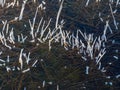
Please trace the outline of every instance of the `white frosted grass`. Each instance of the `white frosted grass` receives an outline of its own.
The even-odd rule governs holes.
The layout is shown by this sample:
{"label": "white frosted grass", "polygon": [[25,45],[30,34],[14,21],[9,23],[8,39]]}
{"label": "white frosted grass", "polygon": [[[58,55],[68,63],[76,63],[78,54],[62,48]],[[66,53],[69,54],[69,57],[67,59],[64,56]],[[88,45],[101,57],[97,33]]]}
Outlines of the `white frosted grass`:
{"label": "white frosted grass", "polygon": [[37,29],[35,33],[35,36],[36,38],[40,30],[40,27],[43,21],[43,16],[39,22]]}
{"label": "white frosted grass", "polygon": [[109,24],[108,23],[108,27],[109,29],[111,34],[113,34],[113,32]]}
{"label": "white frosted grass", "polygon": [[27,36],[23,36],[22,32],[20,35],[17,35],[17,41],[20,43],[25,43],[25,41],[27,38]]}
{"label": "white frosted grass", "polygon": [[33,24],[35,23],[32,24],[29,18],[29,22],[31,30],[30,33],[32,37],[33,43],[34,41],[34,30],[33,32],[34,28],[33,26],[35,26]]}
{"label": "white frosted grass", "polygon": [[87,58],[84,56],[80,57],[85,61],[87,61]]}
{"label": "white frosted grass", "polygon": [[97,36],[93,42],[93,35],[91,34],[88,35],[87,46],[87,50],[86,51],[88,52],[88,56],[92,57],[90,58],[93,59],[93,54],[94,56],[93,52],[94,48],[93,48],[95,44],[97,38]]}
{"label": "white frosted grass", "polygon": [[62,31],[62,28],[58,28],[60,29],[60,33],[62,38],[61,39],[61,46],[63,46],[65,41],[65,38]]}
{"label": "white frosted grass", "polygon": [[31,0],[35,3],[36,3],[36,0]]}
{"label": "white frosted grass", "polygon": [[29,61],[31,60],[30,57],[30,51],[27,55],[27,53],[23,53],[23,55],[26,61],[27,65],[29,65]]}
{"label": "white frosted grass", "polygon": [[3,26],[2,31],[4,31],[7,24],[7,20],[6,19],[3,23]]}
{"label": "white frosted grass", "polygon": [[46,84],[46,83],[45,79],[42,84],[43,89],[44,88]]}
{"label": "white frosted grass", "polygon": [[3,62],[4,64],[5,60],[1,59],[0,59],[0,62]]}
{"label": "white frosted grass", "polygon": [[10,58],[8,54],[6,62],[9,63],[10,62]]}
{"label": "white frosted grass", "polygon": [[113,4],[114,0],[109,0],[109,2]]}
{"label": "white frosted grass", "polygon": [[21,70],[20,67],[17,67],[17,70],[20,71]]}
{"label": "white frosted grass", "polygon": [[43,62],[45,60],[41,59],[40,61]]}
{"label": "white frosted grass", "polygon": [[106,68],[102,67],[101,72],[103,72],[103,73],[107,71],[104,69]]}
{"label": "white frosted grass", "polygon": [[55,28],[58,28],[59,24],[57,23],[59,23],[59,19],[61,11],[62,11],[63,5],[64,0],[62,0],[60,6],[59,10],[58,11],[56,19]]}
{"label": "white frosted grass", "polygon": [[48,32],[46,35],[43,39],[43,41],[39,38],[37,39],[41,42],[45,42],[48,38],[49,40],[50,32],[51,34],[50,28]]}
{"label": "white frosted grass", "polygon": [[32,67],[36,67],[35,66],[38,61],[39,60],[35,60],[35,61],[32,65]]}
{"label": "white frosted grass", "polygon": [[6,28],[6,32],[4,33],[8,34],[9,28],[9,23],[8,23]]}
{"label": "white frosted grass", "polygon": [[14,3],[7,3],[7,6],[6,7],[8,8],[14,5],[12,4]]}
{"label": "white frosted grass", "polygon": [[3,45],[4,45],[4,41],[3,40],[4,38],[1,32],[0,33],[0,40]]}
{"label": "white frosted grass", "polygon": [[35,0],[31,0],[35,3],[38,1]]}
{"label": "white frosted grass", "polygon": [[9,35],[8,39],[10,43],[15,44],[15,41],[13,40],[15,40],[13,28],[12,28],[9,34]]}
{"label": "white frosted grass", "polygon": [[4,0],[0,0],[0,5],[2,5]]}
{"label": "white frosted grass", "polygon": [[60,33],[58,33],[50,39],[49,40],[49,51],[50,51],[52,47],[51,46],[52,41],[56,38],[59,37]]}
{"label": "white frosted grass", "polygon": [[113,59],[114,57],[117,61],[119,59],[118,56],[113,56]]}
{"label": "white frosted grass", "polygon": [[38,88],[41,88],[41,86],[38,86]]}
{"label": "white frosted grass", "polygon": [[113,12],[114,15],[118,10],[116,8]]}
{"label": "white frosted grass", "polygon": [[91,0],[87,0],[85,7],[87,7],[90,1]]}
{"label": "white frosted grass", "polygon": [[109,4],[110,9],[113,20],[114,24],[116,29],[118,30],[118,28],[116,20],[114,16],[114,12],[113,12],[111,4]]}
{"label": "white frosted grass", "polygon": [[43,4],[42,2],[41,4],[39,4],[38,8],[42,9],[40,10],[45,10],[46,8]]}
{"label": "white frosted grass", "polygon": [[85,48],[86,48],[85,44],[81,41],[83,40],[78,41],[80,42],[82,47]]}
{"label": "white frosted grass", "polygon": [[23,61],[22,57],[23,51],[25,49],[21,49],[19,57],[19,59],[20,68],[22,71],[23,67]]}
{"label": "white frosted grass", "polygon": [[106,52],[104,48],[102,51],[102,48],[98,55],[96,60],[96,64],[98,64],[103,56],[104,56]]}
{"label": "white frosted grass", "polygon": [[59,27],[60,31],[61,41],[61,46],[65,46],[64,47],[67,51],[68,49],[67,45],[68,47],[68,43],[66,39],[68,38],[69,34],[70,33],[66,31],[66,32],[61,29],[63,28]]}
{"label": "white frosted grass", "polygon": [[[108,40],[104,40],[107,38],[102,38],[101,36],[96,37],[95,38],[93,34],[89,34],[87,35],[86,33],[82,33],[79,29],[79,33],[75,33],[77,34],[81,34],[81,35],[85,41],[83,42],[84,41],[80,39],[78,44],[79,46],[79,50],[78,55],[79,53],[83,56],[80,57],[85,61],[87,61],[89,58],[86,57],[90,57],[91,60],[95,60],[96,64],[97,66],[98,64],[98,69],[102,69],[101,65],[101,61],[106,52],[105,46],[103,46],[103,43],[107,41]],[[78,38],[76,34],[75,37],[72,33],[72,42],[71,40],[72,44],[72,49],[73,49],[76,47],[74,46],[76,41],[74,40],[77,38]],[[106,37],[106,32],[105,32],[102,34]]]}
{"label": "white frosted grass", "polygon": [[0,4],[3,8],[6,3],[6,0],[0,0]]}
{"label": "white frosted grass", "polygon": [[114,40],[112,40],[112,44],[115,44],[116,41]]}
{"label": "white frosted grass", "polygon": [[11,68],[7,66],[6,67],[7,72],[11,71]]}
{"label": "white frosted grass", "polygon": [[69,32],[68,41],[69,45],[71,45],[72,36],[71,36]]}
{"label": "white frosted grass", "polygon": [[71,34],[72,37],[71,44],[73,50],[75,47],[75,37],[72,32],[72,36]]}
{"label": "white frosted grass", "polygon": [[17,0],[16,5],[19,6],[19,1]]}
{"label": "white frosted grass", "polygon": [[14,1],[13,0],[14,6],[17,0],[15,0]]}
{"label": "white frosted grass", "polygon": [[27,90],[25,86],[24,89],[25,90]]}
{"label": "white frosted grass", "polygon": [[106,43],[107,40],[106,36],[107,30],[107,29],[109,25],[109,23],[108,25],[109,21],[106,21],[106,24],[104,28],[103,34],[101,39],[104,40],[105,40]]}
{"label": "white frosted grass", "polygon": [[119,77],[120,79],[120,74],[116,75],[117,80]]}
{"label": "white frosted grass", "polygon": [[4,66],[2,65],[4,64],[0,64],[0,67]]}
{"label": "white frosted grass", "polygon": [[17,0],[18,1],[14,0],[13,2],[7,3],[6,4],[6,8],[12,7],[12,9],[15,5],[15,3],[18,7],[20,5],[18,3],[20,2]]}
{"label": "white frosted grass", "polygon": [[27,36],[23,36],[22,32],[20,35],[21,35],[21,39],[20,43],[24,43],[27,38]]}
{"label": "white frosted grass", "polygon": [[59,85],[57,85],[57,90],[61,90],[59,88]]}
{"label": "white frosted grass", "polygon": [[[63,46],[65,50],[68,50],[69,48],[73,49],[77,48],[79,50],[78,54],[81,54],[81,58],[85,61],[89,60],[87,59],[95,60],[96,64],[99,67],[97,68],[103,72],[105,71],[103,67],[101,65],[101,60],[105,54],[106,52],[105,47],[105,43],[107,40],[106,36],[107,28],[109,29],[112,34],[112,31],[109,24],[109,21],[106,21],[106,23],[104,31],[102,36],[99,36],[95,37],[94,34],[87,34],[85,31],[84,33],[79,30],[78,30],[76,34],[68,32],[63,30],[64,20],[59,21],[60,14],[63,6],[63,0],[60,5],[59,11],[58,11],[57,15],[54,29],[52,29],[50,28],[50,24],[52,19],[51,19],[46,23],[47,22],[42,19],[44,18],[41,18],[38,25],[36,23],[37,14],[40,7],[37,7],[35,14],[32,20],[29,19],[30,33],[31,36],[30,41],[34,40],[34,42],[35,44],[37,39],[38,41],[38,45],[42,44],[40,43],[45,43],[45,41],[48,41],[49,52],[50,51],[52,47],[52,43],[60,42],[61,46]],[[0,31],[0,40],[2,43],[4,45],[9,48],[13,48],[10,46],[9,47],[9,43],[15,44],[14,30],[9,31],[9,24],[7,21],[3,21],[3,28],[1,33]],[[17,67],[18,70],[23,70],[22,73],[29,71],[29,67],[28,69],[23,69],[23,60],[21,59],[25,59],[27,64],[28,65],[29,65],[30,57],[30,52],[28,53],[23,53],[23,49],[22,48],[20,52],[19,59],[20,67]],[[28,39],[26,35],[25,37],[22,33],[16,36],[18,37],[17,39],[19,43],[23,43]],[[31,67],[35,67],[38,60],[35,60],[31,66]],[[89,74],[89,68],[92,68],[87,66],[86,67],[86,74]],[[81,35],[84,40],[83,40],[78,36]],[[42,58],[41,61],[43,61]],[[36,24],[36,29],[35,27]],[[21,57],[24,56],[23,58]]]}
{"label": "white frosted grass", "polygon": [[22,20],[23,16],[23,14],[25,7],[27,0],[24,0],[22,6],[21,11],[19,17],[19,21]]}
{"label": "white frosted grass", "polygon": [[99,51],[101,47],[102,43],[102,40],[100,39],[100,35],[98,38],[98,42],[96,42],[95,47],[95,49]]}
{"label": "white frosted grass", "polygon": [[117,49],[114,51],[117,53],[120,51]]}
{"label": "white frosted grass", "polygon": [[6,40],[4,32],[2,31],[1,33],[3,40]]}
{"label": "white frosted grass", "polygon": [[12,47],[8,45],[6,39],[4,39],[4,46],[5,46],[10,49],[12,49]]}
{"label": "white frosted grass", "polygon": [[[37,30],[35,30],[34,26],[35,28],[35,24],[38,11],[38,8],[40,7],[37,7],[35,15],[33,19],[33,21],[32,23],[29,19],[29,24],[31,29],[30,33],[32,37],[32,41],[35,42],[35,37],[36,39],[38,35],[40,32],[40,38],[37,39],[42,43],[44,41],[42,39],[45,32],[48,28],[50,24],[51,20],[51,18],[48,22],[46,26],[45,24],[46,24],[45,20],[44,22],[42,17],[37,27]],[[45,41],[47,39],[46,37]]]}
{"label": "white frosted grass", "polygon": [[107,40],[106,36],[107,32],[107,29],[109,29],[110,33],[113,34],[113,32],[109,24],[109,20],[106,21],[106,26],[105,24],[103,34],[101,38],[103,41],[104,39],[106,43]]}
{"label": "white frosted grass", "polygon": [[47,83],[50,85],[54,84],[53,83],[52,81]]}
{"label": "white frosted grass", "polygon": [[7,44],[7,41],[9,41],[11,43],[15,43],[14,40],[13,30],[11,30],[8,37],[7,38],[6,40],[6,36],[5,38],[6,34],[3,32],[8,29],[5,29],[6,25],[7,27],[7,22],[5,22],[3,28],[1,33],[0,31],[0,40],[4,46],[10,49],[12,49],[12,47]]}
{"label": "white frosted grass", "polygon": [[26,72],[30,71],[30,68],[28,68],[24,70],[23,69],[22,73],[26,73]]}
{"label": "white frosted grass", "polygon": [[112,86],[113,84],[113,82],[109,82],[109,85]]}
{"label": "white frosted grass", "polygon": [[0,51],[0,55],[2,55],[2,53],[4,52]]}
{"label": "white frosted grass", "polygon": [[[39,38],[42,42],[46,42],[42,40],[43,37],[45,33],[45,30],[46,32],[50,24],[51,20],[51,18],[46,26],[45,25],[45,21],[44,21],[42,26],[41,29],[40,34],[40,38]],[[47,36],[46,39],[47,41]]]}
{"label": "white frosted grass", "polygon": [[96,0],[96,4],[97,3],[101,2],[101,0]]}
{"label": "white frosted grass", "polygon": [[89,74],[89,68],[91,67],[87,66],[86,65],[86,70],[85,74],[89,75],[87,74]]}
{"label": "white frosted grass", "polygon": [[43,0],[42,3],[44,5],[47,3]]}
{"label": "white frosted grass", "polygon": [[15,71],[16,70],[14,65],[11,69],[13,71]]}
{"label": "white frosted grass", "polygon": [[30,59],[31,61],[30,57],[30,53],[29,51],[28,56],[26,56],[26,63],[29,64]]}
{"label": "white frosted grass", "polygon": [[6,8],[12,7],[12,9],[15,5],[15,3],[13,2],[9,3],[8,2]]}
{"label": "white frosted grass", "polygon": [[75,39],[75,46],[78,48],[80,48],[80,45],[78,33],[79,33],[77,29],[77,31]]}
{"label": "white frosted grass", "polygon": [[120,0],[117,0],[116,5],[117,7],[119,4]]}
{"label": "white frosted grass", "polygon": [[33,42],[35,38],[34,34],[34,30],[36,19],[38,11],[38,7],[37,7],[34,18],[33,17],[33,21],[32,23],[29,19],[29,22],[31,30],[30,34],[32,35]]}
{"label": "white frosted grass", "polygon": [[[101,22],[104,22],[104,20],[101,16],[101,12],[99,12],[99,18]],[[108,16],[109,18],[109,15]],[[109,27],[110,29],[110,26]]]}
{"label": "white frosted grass", "polygon": [[98,70],[100,70],[102,66],[101,67],[101,62],[99,62],[98,65]]}
{"label": "white frosted grass", "polygon": [[17,35],[17,41],[20,42],[20,35]]}

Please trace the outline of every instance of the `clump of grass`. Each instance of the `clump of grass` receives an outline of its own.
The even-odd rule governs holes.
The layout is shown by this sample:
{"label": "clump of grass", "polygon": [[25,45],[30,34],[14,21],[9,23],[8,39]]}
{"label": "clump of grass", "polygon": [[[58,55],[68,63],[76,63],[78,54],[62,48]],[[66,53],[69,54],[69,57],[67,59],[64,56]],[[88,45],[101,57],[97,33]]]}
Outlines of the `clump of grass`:
{"label": "clump of grass", "polygon": [[[3,8],[7,8],[6,11],[9,10],[13,12],[15,11],[11,8],[17,8],[22,14],[18,13],[16,18],[13,14],[10,19],[2,22],[0,34],[0,88],[4,90],[22,90],[20,89],[29,90],[38,90],[36,89],[45,90],[78,90],[76,89],[85,90],[94,90],[92,89],[98,90],[98,89],[102,90],[106,90],[118,89],[119,83],[119,75],[115,77],[108,76],[110,66],[106,67],[103,62],[104,62],[105,56],[109,48],[107,46],[109,38],[107,35],[110,31],[110,35],[114,35],[114,31],[111,31],[109,21],[105,21],[104,30],[98,37],[92,33],[82,32],[81,30],[77,30],[76,33],[71,32],[63,30],[64,24],[64,20],[60,20],[60,15],[63,8],[64,3],[59,1],[60,7],[58,10],[57,15],[54,19],[44,20],[44,17],[38,18],[42,15],[39,13],[45,13],[45,6],[46,4],[43,0],[42,3],[38,3],[30,1],[26,1],[26,2],[23,6],[23,2],[20,2],[20,6],[17,6],[16,3],[12,6],[8,7],[6,3]],[[24,11],[30,9],[28,13]],[[8,16],[12,14],[7,12]],[[85,7],[89,9],[89,5]],[[28,15],[31,11],[32,15]],[[50,26],[52,22],[54,26]],[[25,8],[22,13],[22,8]],[[110,28],[109,32],[107,28]],[[55,22],[53,22],[54,20],[55,18]],[[64,2],[67,3],[69,2]]]}

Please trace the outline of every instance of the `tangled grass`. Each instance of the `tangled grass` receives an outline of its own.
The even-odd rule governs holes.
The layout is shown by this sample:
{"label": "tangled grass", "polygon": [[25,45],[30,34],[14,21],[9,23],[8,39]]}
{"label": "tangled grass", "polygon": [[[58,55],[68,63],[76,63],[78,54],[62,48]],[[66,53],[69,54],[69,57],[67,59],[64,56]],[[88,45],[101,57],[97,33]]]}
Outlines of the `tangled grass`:
{"label": "tangled grass", "polygon": [[[115,77],[111,77],[109,73],[109,68],[111,68],[112,62],[108,62],[108,66],[104,65],[105,58],[107,54],[111,47],[108,47],[109,41],[113,37],[119,35],[119,28],[113,12],[111,4],[109,4],[115,28],[118,31],[112,31],[110,23],[109,25],[109,20],[103,21],[105,22],[104,29],[102,33],[98,35],[91,33],[84,32],[80,29],[75,32],[64,30],[65,21],[61,19],[60,15],[64,4],[64,0],[58,3],[60,4],[56,17],[44,19],[47,15],[44,16],[44,13],[46,13],[46,3],[44,0],[40,2],[39,0],[24,0],[22,3],[18,0],[12,1],[7,1],[1,4],[2,5],[1,9],[3,12],[1,15],[2,21],[1,19],[0,32],[0,89],[3,90],[119,90],[119,73]],[[116,60],[119,60],[119,56],[113,55]],[[89,7],[89,0],[87,0],[86,7]],[[100,13],[99,20],[104,20]],[[119,55],[119,48],[116,49]],[[118,7],[119,2],[115,2]],[[115,41],[113,40],[110,42],[115,43]],[[14,13],[18,13],[15,16]],[[114,3],[113,1],[109,3]]]}

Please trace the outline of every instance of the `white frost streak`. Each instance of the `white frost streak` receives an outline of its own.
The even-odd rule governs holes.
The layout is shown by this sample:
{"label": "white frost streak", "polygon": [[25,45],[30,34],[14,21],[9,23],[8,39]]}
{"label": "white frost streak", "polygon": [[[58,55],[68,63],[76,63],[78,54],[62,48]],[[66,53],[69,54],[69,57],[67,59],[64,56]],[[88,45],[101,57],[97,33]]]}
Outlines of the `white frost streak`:
{"label": "white frost streak", "polygon": [[56,22],[55,27],[56,29],[58,27],[58,23],[61,11],[62,11],[63,5],[64,0],[62,0],[59,10],[57,14]]}
{"label": "white frost streak", "polygon": [[19,19],[20,20],[22,20],[23,16],[23,13],[27,0],[23,1],[23,2],[20,14]]}
{"label": "white frost streak", "polygon": [[23,67],[23,62],[22,58],[23,50],[22,48],[19,56],[19,61],[21,69],[22,71]]}

